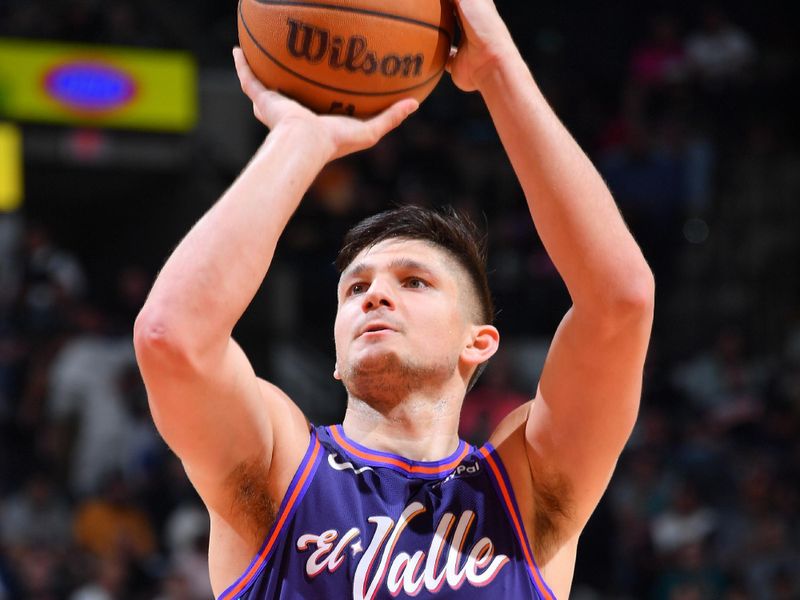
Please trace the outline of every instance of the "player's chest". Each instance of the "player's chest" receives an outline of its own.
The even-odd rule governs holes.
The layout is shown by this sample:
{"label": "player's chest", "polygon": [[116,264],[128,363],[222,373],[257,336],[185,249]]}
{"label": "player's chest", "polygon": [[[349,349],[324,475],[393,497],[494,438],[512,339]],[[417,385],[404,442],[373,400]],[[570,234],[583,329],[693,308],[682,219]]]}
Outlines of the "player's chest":
{"label": "player's chest", "polygon": [[354,490],[310,490],[285,539],[284,555],[307,582],[327,580],[347,583],[357,600],[376,598],[385,594],[414,596],[425,591],[434,594],[467,586],[481,588],[512,574],[518,559],[513,539],[501,517],[502,508],[496,506],[479,491],[460,482],[444,490],[439,486],[413,486],[387,501],[385,495],[365,484]]}

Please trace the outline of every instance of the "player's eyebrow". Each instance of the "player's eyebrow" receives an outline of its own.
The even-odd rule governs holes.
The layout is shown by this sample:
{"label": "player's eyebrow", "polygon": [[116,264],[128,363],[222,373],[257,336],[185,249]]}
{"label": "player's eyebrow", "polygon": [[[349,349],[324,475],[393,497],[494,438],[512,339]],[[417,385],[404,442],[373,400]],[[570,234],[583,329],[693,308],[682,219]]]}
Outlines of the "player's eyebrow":
{"label": "player's eyebrow", "polygon": [[[388,270],[405,270],[425,273],[430,275],[434,275],[434,270],[430,267],[413,259],[407,258],[395,258],[388,265]],[[359,276],[374,271],[374,265],[366,262],[362,262],[354,265],[344,271],[341,276],[340,281]]]}

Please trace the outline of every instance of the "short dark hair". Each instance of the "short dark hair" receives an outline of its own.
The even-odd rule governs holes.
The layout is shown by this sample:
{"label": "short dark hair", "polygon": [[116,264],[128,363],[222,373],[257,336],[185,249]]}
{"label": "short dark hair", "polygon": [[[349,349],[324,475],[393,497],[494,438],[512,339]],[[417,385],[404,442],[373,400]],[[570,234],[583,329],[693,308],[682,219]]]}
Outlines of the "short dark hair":
{"label": "short dark hair", "polygon": [[[407,205],[382,212],[362,220],[347,232],[335,264],[341,275],[361,251],[389,239],[403,239],[427,241],[442,249],[464,268],[469,276],[480,310],[478,317],[484,324],[493,324],[495,315],[486,269],[487,252],[486,237],[468,217],[448,205],[437,210],[413,205]],[[470,390],[485,367],[485,362],[476,369],[469,384]]]}

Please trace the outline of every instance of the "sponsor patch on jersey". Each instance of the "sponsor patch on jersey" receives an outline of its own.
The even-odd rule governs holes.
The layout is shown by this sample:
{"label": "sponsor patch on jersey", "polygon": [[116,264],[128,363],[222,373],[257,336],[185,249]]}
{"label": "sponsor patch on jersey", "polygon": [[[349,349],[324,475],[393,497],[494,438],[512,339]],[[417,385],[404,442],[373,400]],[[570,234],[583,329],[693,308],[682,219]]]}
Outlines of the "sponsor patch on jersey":
{"label": "sponsor patch on jersey", "polygon": [[456,478],[463,478],[478,475],[481,470],[480,461],[476,461],[470,464],[466,463],[460,464],[445,478],[441,481],[436,483],[433,487],[437,487],[443,485]]}

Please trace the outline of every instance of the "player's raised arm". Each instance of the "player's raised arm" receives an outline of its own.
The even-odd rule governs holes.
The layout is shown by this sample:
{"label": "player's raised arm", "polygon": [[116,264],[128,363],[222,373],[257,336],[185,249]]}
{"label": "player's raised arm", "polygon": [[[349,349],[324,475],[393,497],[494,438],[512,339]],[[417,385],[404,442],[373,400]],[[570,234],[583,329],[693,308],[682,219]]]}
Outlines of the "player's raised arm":
{"label": "player's raised arm", "polygon": [[634,425],[640,399],[643,364],[650,335],[654,301],[654,280],[640,249],[626,227],[610,193],[592,164],[549,107],[490,0],[454,0],[467,38],[449,68],[455,83],[464,90],[480,90],[524,191],[536,229],[568,289],[573,305],[559,327],[547,358],[536,399],[530,407],[524,433],[536,498],[536,547],[545,559],[581,530],[607,486],[618,457]]}
{"label": "player's raised arm", "polygon": [[[265,89],[251,73],[240,51],[236,50],[235,59],[242,87],[253,102],[255,115],[272,130],[247,167],[217,203],[195,225],[171,255],[159,275],[135,325],[135,346],[155,422],[162,435],[182,460],[191,479],[208,506],[232,524],[242,538],[257,540],[265,523],[258,522],[258,512],[268,501],[278,501],[307,446],[309,433],[303,415],[280,390],[257,379],[244,353],[231,338],[232,330],[259,287],[267,271],[279,237],[313,179],[329,160],[370,146],[398,124],[418,105],[415,101],[402,101],[367,122],[343,117],[319,117],[289,99]],[[238,488],[250,472],[268,487],[264,499],[249,498],[250,506],[237,505]]]}

